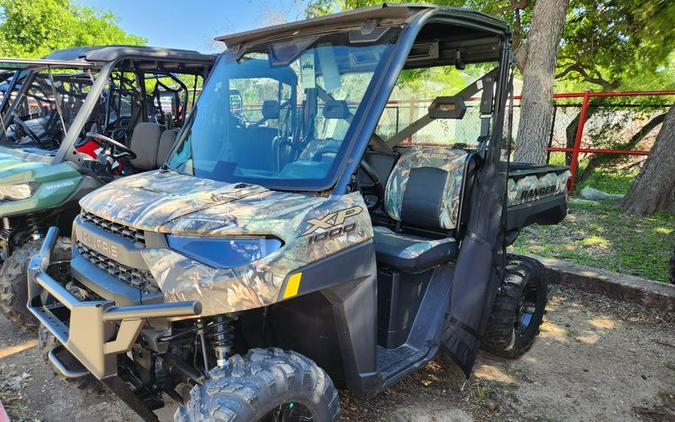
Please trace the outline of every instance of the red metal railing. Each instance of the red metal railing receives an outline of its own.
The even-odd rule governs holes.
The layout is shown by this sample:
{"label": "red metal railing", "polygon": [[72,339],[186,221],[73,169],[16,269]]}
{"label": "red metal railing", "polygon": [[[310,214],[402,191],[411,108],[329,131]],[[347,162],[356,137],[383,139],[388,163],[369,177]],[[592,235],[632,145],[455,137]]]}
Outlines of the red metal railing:
{"label": "red metal railing", "polygon": [[[579,122],[575,135],[574,145],[570,148],[564,147],[548,147],[548,152],[557,152],[572,153],[570,167],[571,176],[568,182],[568,191],[572,192],[579,165],[579,155],[588,153],[593,154],[606,154],[640,156],[645,156],[649,155],[649,151],[636,150],[617,150],[598,148],[582,148],[581,144],[584,133],[584,129],[587,119],[587,114],[591,98],[602,97],[626,97],[649,96],[675,96],[675,90],[629,91],[593,92],[589,90],[584,92],[570,93],[558,93],[553,95],[554,100],[559,99],[582,98],[581,108]],[[426,105],[430,104],[433,99],[419,99],[411,98],[403,100],[388,100],[387,107],[396,107],[396,127],[398,132],[399,124],[399,106],[408,106],[408,122],[414,121],[413,106],[421,104]],[[247,106],[247,109],[254,110],[262,110],[262,104]],[[480,97],[474,97],[466,101],[480,101]],[[520,101],[523,96],[517,95],[514,99]],[[551,122],[552,128],[556,121]],[[412,140],[409,138],[408,143]]]}
{"label": "red metal railing", "polygon": [[[581,148],[581,143],[583,136],[587,113],[591,97],[616,97],[639,96],[662,96],[675,95],[675,91],[670,90],[658,91],[634,91],[592,92],[588,90],[582,93],[562,93],[554,94],[553,99],[574,98],[583,98],[581,109],[579,122],[575,136],[575,141],[572,148],[549,147],[549,152],[559,152],[572,153],[570,168],[571,176],[568,182],[568,191],[572,192],[578,168],[580,153],[606,154],[629,155],[649,155],[649,151],[631,150],[620,150],[585,148]],[[515,98],[520,99],[517,95]]]}

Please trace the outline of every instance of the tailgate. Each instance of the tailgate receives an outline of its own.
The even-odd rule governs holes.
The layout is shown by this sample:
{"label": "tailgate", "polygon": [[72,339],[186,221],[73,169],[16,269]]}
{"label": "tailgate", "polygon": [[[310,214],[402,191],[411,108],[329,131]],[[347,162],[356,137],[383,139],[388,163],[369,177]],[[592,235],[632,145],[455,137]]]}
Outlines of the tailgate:
{"label": "tailgate", "polygon": [[507,223],[508,230],[519,230],[528,225],[536,223],[546,225],[556,224],[563,220],[567,211],[567,181],[571,174],[566,166],[544,165],[536,165],[524,163],[511,163],[509,169]]}

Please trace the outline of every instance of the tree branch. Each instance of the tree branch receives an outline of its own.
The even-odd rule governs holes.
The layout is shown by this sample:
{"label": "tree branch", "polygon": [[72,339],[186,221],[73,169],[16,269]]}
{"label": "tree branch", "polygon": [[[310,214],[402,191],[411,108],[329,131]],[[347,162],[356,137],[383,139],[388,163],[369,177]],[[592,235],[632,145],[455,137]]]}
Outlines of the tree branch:
{"label": "tree branch", "polygon": [[568,75],[572,72],[578,73],[582,78],[582,80],[597,85],[601,86],[603,91],[610,91],[617,88],[619,86],[620,82],[617,80],[610,82],[604,79],[598,71],[594,69],[593,72],[596,76],[594,77],[589,75],[588,71],[578,62],[575,62],[567,67],[561,72],[555,76],[556,79],[564,77]]}
{"label": "tree branch", "polygon": [[529,0],[512,0],[510,5],[500,8],[494,10],[494,14],[501,14],[508,13],[515,10],[521,9],[521,10],[526,8],[529,4]]}
{"label": "tree branch", "polygon": [[575,71],[574,65],[569,65],[571,66],[566,67],[563,71],[555,75],[554,78],[557,79],[562,78],[566,76],[570,73],[574,71]]}

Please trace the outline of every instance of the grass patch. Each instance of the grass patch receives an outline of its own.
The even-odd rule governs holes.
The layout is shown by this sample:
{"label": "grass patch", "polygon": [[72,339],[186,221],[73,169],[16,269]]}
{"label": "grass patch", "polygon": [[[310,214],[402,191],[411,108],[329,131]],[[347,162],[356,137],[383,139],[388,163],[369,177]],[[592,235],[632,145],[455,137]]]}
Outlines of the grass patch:
{"label": "grass patch", "polygon": [[[586,185],[611,194],[626,194],[639,172],[639,168],[635,167],[629,170],[620,170],[614,164],[606,168],[596,168],[593,172],[584,182],[577,185],[575,183],[575,191],[580,192]],[[551,153],[549,163],[557,165],[565,165],[565,153]],[[579,161],[578,174],[582,174],[588,163],[588,157],[582,157]]]}
{"label": "grass patch", "polygon": [[567,218],[556,226],[531,226],[525,229],[513,247],[517,253],[530,253],[546,257],[562,259],[582,264],[663,282],[670,282],[668,271],[669,263],[675,245],[675,214],[658,214],[648,217],[638,217],[627,213],[618,205],[610,203],[602,203],[570,198]]}
{"label": "grass patch", "polygon": [[626,194],[634,180],[638,176],[639,170],[635,169],[628,171],[620,172],[614,169],[612,170],[596,169],[583,183],[576,187],[576,189],[579,193],[584,187],[589,186],[602,191],[612,194]]}

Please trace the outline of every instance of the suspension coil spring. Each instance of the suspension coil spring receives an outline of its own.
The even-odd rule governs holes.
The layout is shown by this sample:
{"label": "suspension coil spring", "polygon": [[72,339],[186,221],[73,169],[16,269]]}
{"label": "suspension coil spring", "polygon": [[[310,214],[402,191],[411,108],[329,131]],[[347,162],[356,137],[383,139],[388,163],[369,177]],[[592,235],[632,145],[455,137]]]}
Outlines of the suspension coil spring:
{"label": "suspension coil spring", "polygon": [[37,240],[41,237],[38,217],[34,215],[32,215],[27,217],[26,222],[27,230],[33,240]]}
{"label": "suspension coil spring", "polygon": [[207,326],[209,342],[210,341],[215,353],[217,365],[221,368],[227,364],[227,359],[231,356],[234,345],[234,328],[232,325],[233,319],[225,316],[218,316],[213,318],[212,322]]}

